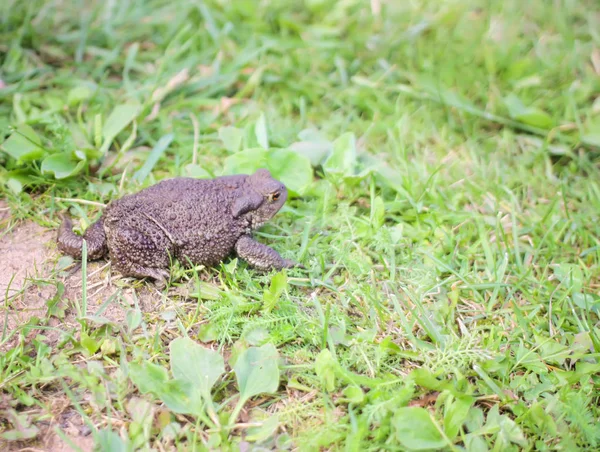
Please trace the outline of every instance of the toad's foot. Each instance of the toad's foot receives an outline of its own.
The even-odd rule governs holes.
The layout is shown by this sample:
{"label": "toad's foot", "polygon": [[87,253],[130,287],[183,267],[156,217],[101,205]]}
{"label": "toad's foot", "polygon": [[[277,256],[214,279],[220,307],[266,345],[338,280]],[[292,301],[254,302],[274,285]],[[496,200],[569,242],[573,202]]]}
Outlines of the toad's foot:
{"label": "toad's foot", "polygon": [[260,270],[268,270],[273,269],[280,270],[284,268],[291,268],[301,265],[291,260],[282,258],[278,252],[267,246],[256,241],[248,235],[243,235],[237,242],[235,246],[235,250],[238,256],[246,261],[253,267]]}
{"label": "toad's foot", "polygon": [[167,269],[149,267],[135,266],[126,274],[129,276],[133,276],[139,278],[150,278],[154,280],[154,283],[157,289],[161,290],[165,288],[170,277],[170,273]]}

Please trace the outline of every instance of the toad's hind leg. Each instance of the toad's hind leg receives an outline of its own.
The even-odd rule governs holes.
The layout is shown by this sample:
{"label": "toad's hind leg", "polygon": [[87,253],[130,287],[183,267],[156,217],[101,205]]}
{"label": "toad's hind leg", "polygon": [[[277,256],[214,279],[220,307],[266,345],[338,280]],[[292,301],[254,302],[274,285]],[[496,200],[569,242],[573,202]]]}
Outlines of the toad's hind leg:
{"label": "toad's hind leg", "polygon": [[121,226],[108,230],[107,239],[111,261],[116,268],[125,276],[131,276],[139,278],[150,278],[155,280],[158,286],[164,286],[169,275],[171,243],[167,237],[159,231],[154,231],[150,229],[148,234],[143,233],[134,228]]}

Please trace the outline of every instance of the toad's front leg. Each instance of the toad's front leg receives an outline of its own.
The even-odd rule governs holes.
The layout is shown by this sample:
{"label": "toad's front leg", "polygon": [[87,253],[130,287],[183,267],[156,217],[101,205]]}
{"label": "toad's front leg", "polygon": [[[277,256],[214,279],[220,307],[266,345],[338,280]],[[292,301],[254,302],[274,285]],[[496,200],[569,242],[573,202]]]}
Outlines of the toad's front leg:
{"label": "toad's front leg", "polygon": [[235,251],[238,256],[248,262],[251,266],[261,270],[266,270],[273,269],[280,270],[284,268],[291,268],[297,266],[302,266],[292,261],[281,257],[279,253],[273,249],[256,241],[250,235],[244,235],[235,243]]}

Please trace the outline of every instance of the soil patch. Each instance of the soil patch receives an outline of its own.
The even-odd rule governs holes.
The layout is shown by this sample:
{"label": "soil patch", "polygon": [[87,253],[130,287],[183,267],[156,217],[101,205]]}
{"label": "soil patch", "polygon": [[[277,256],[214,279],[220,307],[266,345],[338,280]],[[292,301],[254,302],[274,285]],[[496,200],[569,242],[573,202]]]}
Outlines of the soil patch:
{"label": "soil patch", "polygon": [[[165,297],[154,287],[141,282],[124,280],[120,274],[111,273],[110,264],[106,261],[90,262],[87,266],[87,278],[83,284],[81,263],[62,259],[55,245],[55,231],[49,230],[29,221],[13,222],[8,207],[0,200],[0,291],[3,301],[0,307],[0,353],[14,348],[25,334],[24,341],[29,342],[41,334],[48,345],[55,347],[66,337],[79,334],[79,315],[87,316],[89,326],[101,326],[107,323],[122,325],[127,323],[128,312],[135,310],[147,313],[162,309]],[[12,442],[0,441],[0,450],[15,451],[93,451],[94,441],[89,429],[73,409],[53,415],[51,420],[35,423],[40,430],[33,440]],[[55,426],[59,426],[68,441],[55,433]],[[87,300],[87,311],[82,313],[84,292]],[[35,327],[27,329],[22,328],[28,324]]]}
{"label": "soil patch", "polygon": [[81,418],[77,416],[78,420],[74,422],[62,422],[60,427],[67,441],[60,436],[56,434],[53,428],[49,426],[40,426],[40,432],[36,438],[28,441],[18,441],[12,442],[0,441],[0,449],[9,452],[25,451],[30,452],[92,452],[94,449],[94,440],[92,435],[88,432],[82,432],[81,422]]}
{"label": "soil patch", "polygon": [[[62,269],[58,264],[60,255],[55,246],[55,232],[28,221],[16,223],[10,221],[10,214],[5,205],[0,202],[0,280],[0,293],[4,302],[0,310],[0,333],[9,334],[19,331],[21,327],[31,322],[44,325],[44,329],[31,329],[28,340],[41,332],[49,345],[56,345],[65,333],[76,330],[78,314],[85,315],[99,326],[104,323],[124,324],[128,311],[133,309],[145,312],[151,312],[161,305],[162,294],[150,285],[137,284],[137,289],[129,286],[118,274],[111,274],[110,265],[107,261],[88,262],[87,268],[86,289],[87,311],[83,314],[84,287],[80,262],[75,262]],[[19,336],[15,334],[0,346],[1,351],[13,348]]]}
{"label": "soil patch", "polygon": [[53,233],[32,222],[26,222],[16,225],[10,224],[9,211],[5,204],[0,201],[0,293],[4,296],[8,293],[9,297],[20,291],[23,287],[27,279],[39,277],[44,271],[43,267],[48,258],[48,251],[46,244],[51,241]]}

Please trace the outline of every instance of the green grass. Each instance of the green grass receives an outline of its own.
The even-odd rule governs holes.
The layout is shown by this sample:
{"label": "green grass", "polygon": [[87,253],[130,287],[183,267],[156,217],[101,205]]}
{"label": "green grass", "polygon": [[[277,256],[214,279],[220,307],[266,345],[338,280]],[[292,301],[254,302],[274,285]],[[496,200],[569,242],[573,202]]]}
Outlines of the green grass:
{"label": "green grass", "polygon": [[[298,190],[283,210],[257,236],[307,268],[282,275],[256,273],[240,261],[227,261],[221,268],[187,271],[176,264],[172,286],[151,299],[152,309],[143,309],[143,300],[153,289],[143,282],[115,278],[103,306],[119,303],[129,306],[126,318],[102,325],[102,313],[85,312],[94,284],[82,286],[72,306],[61,305],[64,259],[48,275],[29,281],[29,286],[58,288],[47,314],[4,334],[2,343],[14,342],[0,356],[0,437],[34,445],[49,429],[62,431],[58,416],[68,411],[79,417],[105,451],[119,446],[150,450],[238,450],[241,440],[257,446],[314,450],[399,450],[426,448],[453,450],[591,450],[599,448],[600,289],[600,7],[596,1],[371,1],[350,0],[169,2],[158,0],[64,2],[6,0],[0,7],[0,141],[27,125],[40,142],[8,141],[0,155],[0,193],[11,208],[11,229],[19,219],[55,229],[67,208],[84,226],[98,216],[99,204],[167,177],[215,175],[256,166],[256,156]],[[226,366],[208,396],[215,412],[177,413],[161,392],[172,377],[170,343],[186,336],[224,356]],[[240,396],[235,367],[249,350],[269,342],[277,349],[279,367],[259,377],[262,382],[279,377],[279,385],[249,399],[236,420],[230,416]],[[77,321],[52,348],[45,343],[51,316],[63,318],[71,311]],[[313,159],[315,174],[307,173],[307,159],[279,150],[292,147]],[[11,158],[9,150],[34,152],[22,161]],[[333,147],[341,158],[319,155]]]}

